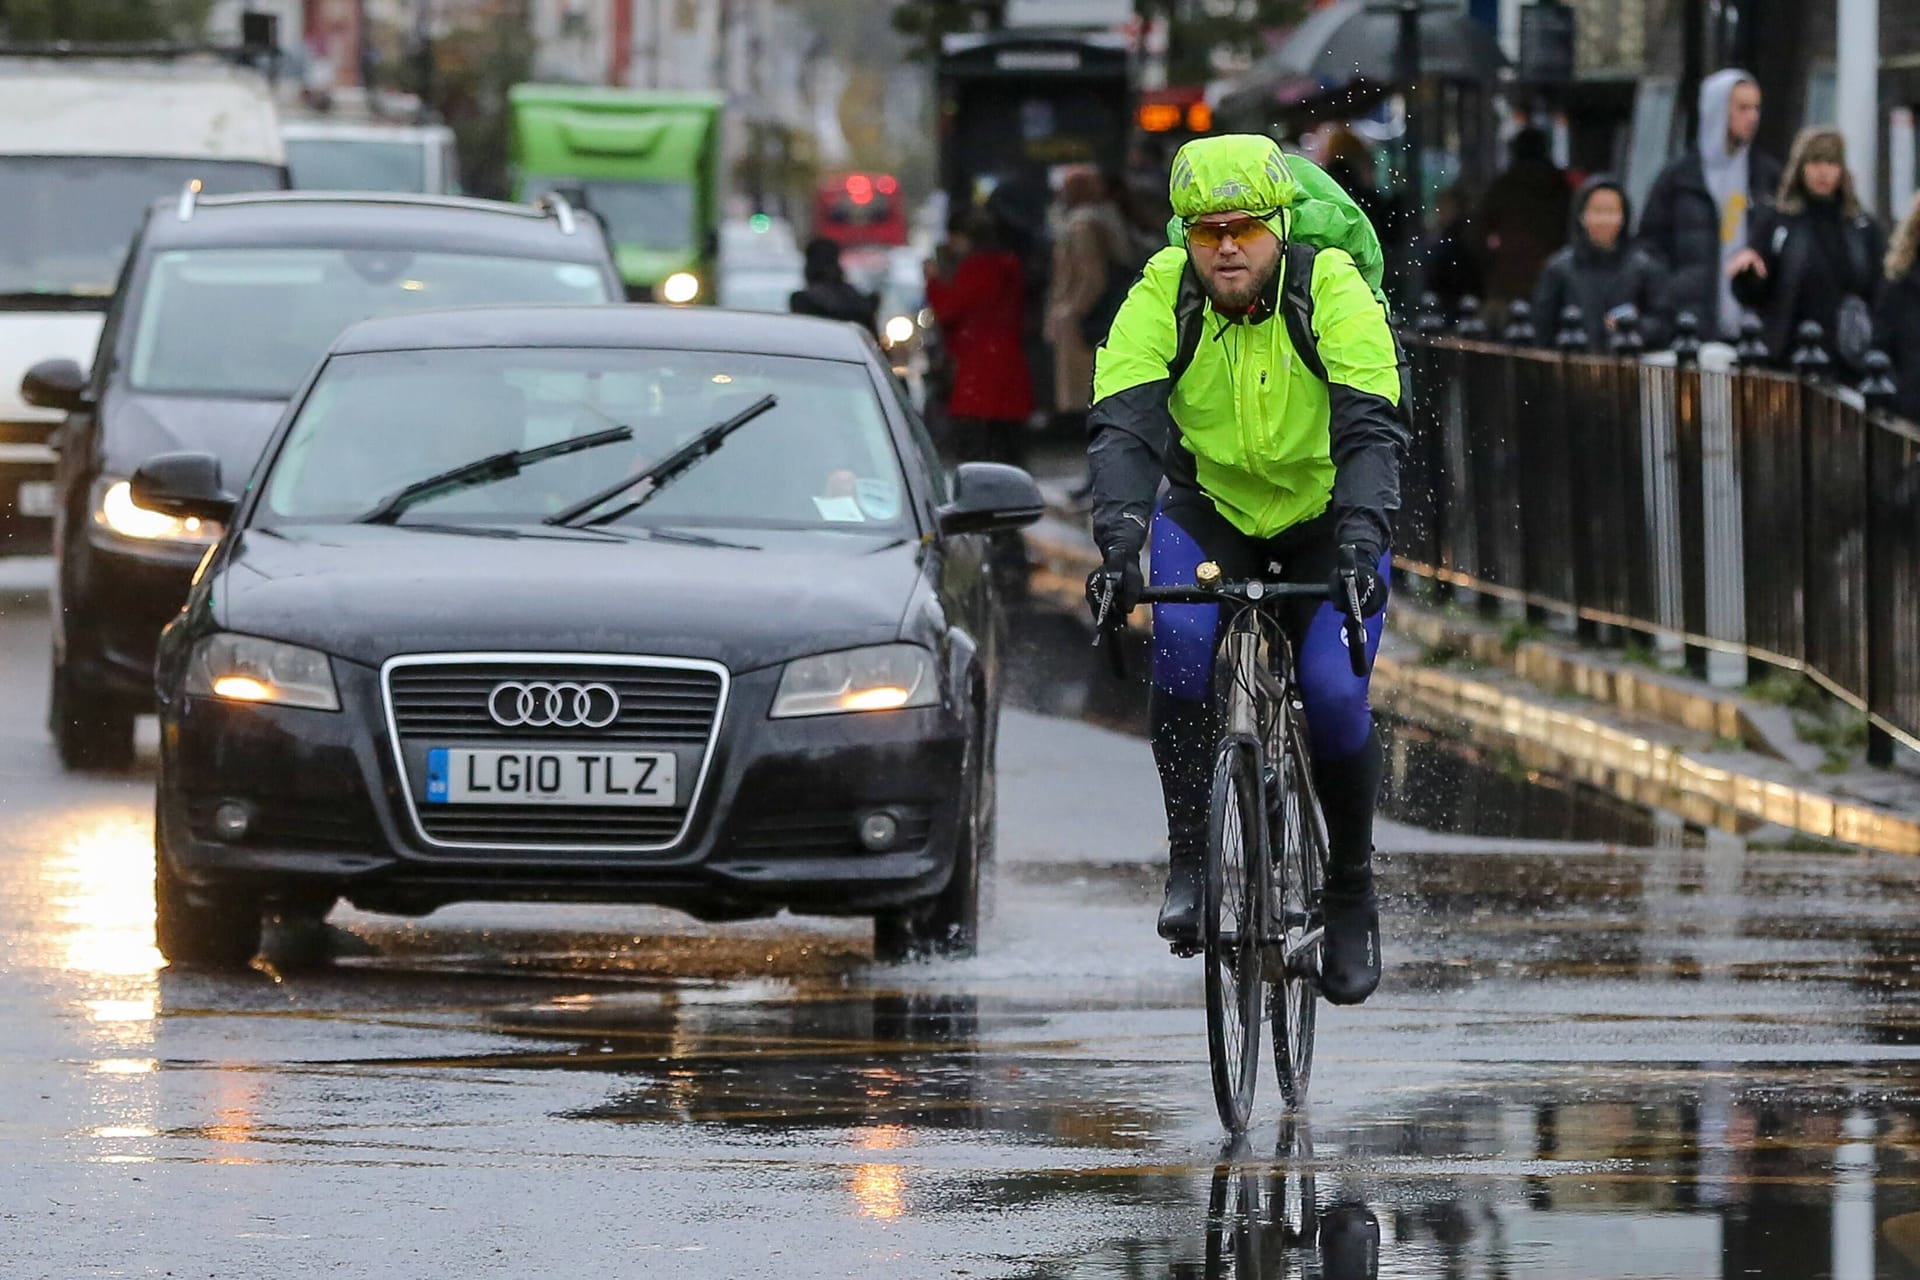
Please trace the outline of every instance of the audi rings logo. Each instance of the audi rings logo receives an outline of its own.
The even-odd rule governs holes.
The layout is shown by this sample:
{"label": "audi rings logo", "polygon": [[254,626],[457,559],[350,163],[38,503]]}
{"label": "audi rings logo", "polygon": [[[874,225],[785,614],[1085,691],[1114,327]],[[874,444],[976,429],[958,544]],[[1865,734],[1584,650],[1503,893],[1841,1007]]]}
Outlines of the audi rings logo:
{"label": "audi rings logo", "polygon": [[494,721],[503,727],[562,728],[604,728],[616,720],[620,705],[618,695],[609,685],[599,683],[555,682],[535,681],[531,682],[505,682],[495,686],[488,698],[488,710]]}

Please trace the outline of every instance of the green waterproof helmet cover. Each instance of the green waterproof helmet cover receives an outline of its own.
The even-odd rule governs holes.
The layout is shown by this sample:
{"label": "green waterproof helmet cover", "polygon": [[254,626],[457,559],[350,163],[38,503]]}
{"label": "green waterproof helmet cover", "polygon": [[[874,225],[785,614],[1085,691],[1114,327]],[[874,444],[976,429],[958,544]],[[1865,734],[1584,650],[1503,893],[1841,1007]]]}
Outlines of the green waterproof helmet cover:
{"label": "green waterproof helmet cover", "polygon": [[1321,168],[1303,157],[1286,155],[1272,138],[1255,134],[1225,134],[1190,140],[1177,151],[1170,173],[1169,198],[1175,217],[1168,230],[1171,243],[1184,244],[1184,223],[1210,214],[1237,211],[1266,215],[1279,236],[1346,251],[1376,296],[1381,295],[1385,262],[1374,226],[1351,196]]}

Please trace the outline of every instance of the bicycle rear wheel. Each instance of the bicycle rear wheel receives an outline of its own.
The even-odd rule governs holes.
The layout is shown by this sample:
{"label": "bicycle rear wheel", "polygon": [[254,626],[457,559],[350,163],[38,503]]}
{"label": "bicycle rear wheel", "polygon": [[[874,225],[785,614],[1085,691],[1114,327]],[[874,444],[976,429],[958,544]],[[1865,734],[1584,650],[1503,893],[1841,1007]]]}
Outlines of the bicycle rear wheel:
{"label": "bicycle rear wheel", "polygon": [[1306,740],[1296,717],[1289,715],[1278,735],[1282,746],[1272,757],[1278,791],[1272,841],[1275,882],[1272,900],[1281,914],[1287,961],[1283,972],[1272,974],[1268,994],[1276,1076],[1284,1099],[1289,1108],[1301,1107],[1307,1100],[1313,1059],[1323,918],[1320,905],[1325,855],[1323,827],[1307,772]]}
{"label": "bicycle rear wheel", "polygon": [[1262,977],[1260,896],[1255,890],[1266,862],[1261,790],[1251,748],[1241,742],[1226,742],[1217,757],[1210,802],[1204,926],[1209,1050],[1215,1098],[1221,1122],[1232,1133],[1244,1132],[1250,1118],[1257,1077],[1260,1046]]}

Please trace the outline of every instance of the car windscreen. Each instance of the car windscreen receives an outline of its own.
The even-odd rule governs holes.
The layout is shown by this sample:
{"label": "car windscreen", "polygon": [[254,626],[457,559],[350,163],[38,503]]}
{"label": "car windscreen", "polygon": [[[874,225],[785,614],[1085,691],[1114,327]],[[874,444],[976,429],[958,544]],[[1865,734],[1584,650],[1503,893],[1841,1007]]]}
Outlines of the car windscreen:
{"label": "car windscreen", "polygon": [[154,255],[139,300],[128,365],[129,384],[136,390],[212,396],[284,398],[290,395],[345,326],[367,318],[421,310],[489,304],[596,303],[612,300],[606,276],[593,266],[545,259],[383,249],[312,248],[260,249],[211,248],[162,251]]}
{"label": "car windscreen", "polygon": [[[863,364],[770,355],[635,349],[493,349],[341,354],[330,359],[298,413],[267,477],[255,525],[353,522],[407,485],[489,455],[544,446],[624,425],[632,438],[527,465],[518,475],[410,505],[399,522],[534,527],[666,457],[702,430],[741,413],[771,393],[778,403],[727,437],[721,446],[606,529],[783,529],[905,534],[912,525],[899,461],[874,378]],[[614,511],[639,494],[631,492],[597,510]]]}
{"label": "car windscreen", "polygon": [[418,193],[427,191],[426,147],[418,141],[338,138],[288,139],[285,145],[294,186],[299,189],[406,192]]}
{"label": "car windscreen", "polygon": [[681,252],[693,248],[694,218],[694,191],[689,183],[664,180],[621,181],[543,176],[528,179],[525,195],[529,201],[556,191],[594,212],[606,226],[608,237],[615,244],[665,252]]}
{"label": "car windscreen", "polygon": [[178,194],[189,180],[200,179],[205,195],[277,189],[283,185],[281,171],[272,165],[248,162],[108,157],[0,156],[0,192],[4,192],[4,213],[0,213],[0,293],[105,298],[111,294],[128,246],[152,200]]}

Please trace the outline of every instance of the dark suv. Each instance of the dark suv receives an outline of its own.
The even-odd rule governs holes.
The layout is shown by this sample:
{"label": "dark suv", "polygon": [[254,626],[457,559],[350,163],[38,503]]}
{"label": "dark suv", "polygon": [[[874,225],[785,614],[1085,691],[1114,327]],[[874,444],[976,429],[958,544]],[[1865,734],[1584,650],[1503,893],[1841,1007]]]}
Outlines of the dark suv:
{"label": "dark suv", "polygon": [[215,522],[170,517],[135,504],[126,479],[153,455],[186,449],[216,455],[231,486],[241,487],[287,403],[339,332],[354,321],[385,314],[472,304],[615,302],[623,293],[600,223],[556,200],[539,207],[443,197],[282,193],[196,199],[191,187],[180,198],[155,204],[129,251],[89,375],[67,359],[45,360],[28,371],[21,390],[27,402],[68,412],[57,445],[51,728],[66,767],[122,767],[131,759],[134,717],[152,709],[154,652],[161,627],[181,608],[196,567],[223,531]]}

